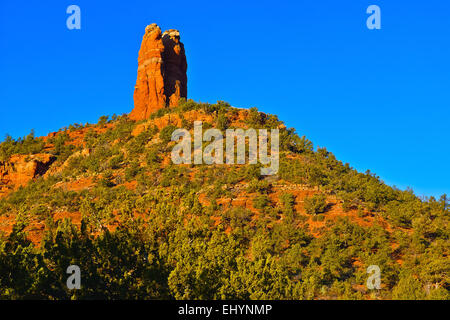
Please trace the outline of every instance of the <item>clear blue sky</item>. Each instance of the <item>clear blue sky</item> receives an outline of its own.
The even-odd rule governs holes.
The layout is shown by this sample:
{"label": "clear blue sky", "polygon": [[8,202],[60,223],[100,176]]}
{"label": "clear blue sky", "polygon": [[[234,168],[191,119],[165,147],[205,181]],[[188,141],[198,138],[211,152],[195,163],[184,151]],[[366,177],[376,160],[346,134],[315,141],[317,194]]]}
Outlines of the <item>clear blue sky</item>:
{"label": "clear blue sky", "polygon": [[[102,1],[84,0],[32,1],[0,0],[0,135],[25,136],[33,127],[39,136],[73,123],[96,122],[100,116],[127,113],[133,108],[133,92],[137,71],[137,56],[145,26],[155,21],[164,29],[175,28],[180,30],[188,58],[188,96],[196,101],[211,102],[225,100],[238,107],[256,106],[262,111],[274,114],[318,145],[326,147],[341,160],[362,171],[369,169],[389,184],[404,188],[410,186],[419,195],[450,194],[450,18],[450,2],[441,0],[413,1],[356,0],[230,1]],[[382,30],[368,30],[366,26],[366,8],[372,4],[380,5],[382,15]],[[67,30],[66,25],[66,7],[76,3],[81,9],[81,30]]]}

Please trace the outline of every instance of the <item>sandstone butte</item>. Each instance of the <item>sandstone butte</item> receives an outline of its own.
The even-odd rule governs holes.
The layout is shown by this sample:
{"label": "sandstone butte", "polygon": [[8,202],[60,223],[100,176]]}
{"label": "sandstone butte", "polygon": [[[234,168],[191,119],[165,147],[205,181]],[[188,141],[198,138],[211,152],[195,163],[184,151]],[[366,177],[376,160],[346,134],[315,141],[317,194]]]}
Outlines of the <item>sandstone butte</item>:
{"label": "sandstone butte", "polygon": [[162,33],[160,27],[156,24],[151,24],[146,27],[138,57],[138,71],[134,94],[134,108],[129,115],[130,119],[137,120],[148,119],[151,114],[159,109],[176,106],[180,98],[187,98],[187,64],[183,42],[180,41],[180,34],[178,30],[171,29]]}

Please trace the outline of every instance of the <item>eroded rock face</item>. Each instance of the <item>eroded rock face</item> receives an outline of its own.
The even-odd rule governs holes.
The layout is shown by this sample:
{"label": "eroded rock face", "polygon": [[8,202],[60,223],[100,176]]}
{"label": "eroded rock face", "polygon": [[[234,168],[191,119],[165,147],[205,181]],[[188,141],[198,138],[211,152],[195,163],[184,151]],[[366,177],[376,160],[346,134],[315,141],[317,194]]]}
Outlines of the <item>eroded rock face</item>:
{"label": "eroded rock face", "polygon": [[187,98],[187,65],[184,47],[180,40],[180,35],[178,31],[172,29],[167,31],[162,34],[160,28],[156,24],[152,24],[146,27],[139,54],[138,61],[138,72],[134,95],[134,108],[130,114],[130,118],[136,120],[148,119],[152,113],[162,108],[176,106],[181,97]]}
{"label": "eroded rock face", "polygon": [[180,33],[176,30],[172,29],[164,32],[162,37],[164,48],[163,56],[164,66],[164,80],[165,94],[167,98],[166,102],[169,107],[177,106],[180,97],[187,98],[187,63],[185,53],[184,46],[180,41]]}
{"label": "eroded rock face", "polygon": [[0,196],[11,189],[16,189],[17,187],[26,185],[29,181],[37,176],[43,175],[48,169],[55,159],[54,156],[47,154],[38,154],[34,155],[14,155],[7,161],[0,161]]}

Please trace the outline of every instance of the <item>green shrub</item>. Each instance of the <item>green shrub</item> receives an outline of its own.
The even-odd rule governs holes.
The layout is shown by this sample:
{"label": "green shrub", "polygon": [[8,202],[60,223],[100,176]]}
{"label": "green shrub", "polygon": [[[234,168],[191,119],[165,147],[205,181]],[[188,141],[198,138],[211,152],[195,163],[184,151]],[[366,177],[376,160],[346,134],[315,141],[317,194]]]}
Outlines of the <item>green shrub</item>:
{"label": "green shrub", "polygon": [[99,182],[99,185],[109,188],[115,186],[115,184],[113,181],[114,177],[112,172],[113,171],[109,170],[105,172]]}
{"label": "green shrub", "polygon": [[253,207],[256,209],[262,210],[267,207],[270,203],[270,199],[269,198],[267,195],[260,195],[256,197],[253,202]]}
{"label": "green shrub", "polygon": [[295,198],[292,194],[288,193],[284,193],[280,196],[280,200],[286,210],[293,210],[295,202]]}
{"label": "green shrub", "polygon": [[109,161],[109,165],[111,169],[117,169],[121,168],[122,165],[124,160],[124,156],[123,153],[120,153],[119,155],[112,157]]}
{"label": "green shrub", "polygon": [[227,129],[229,125],[229,121],[230,122],[225,113],[219,113],[219,114],[216,121],[216,128],[223,131]]}
{"label": "green shrub", "polygon": [[304,202],[304,207],[306,211],[306,213],[315,215],[321,213],[325,212],[325,211],[327,207],[326,196],[323,194],[317,194],[309,198],[306,198]]}
{"label": "green shrub", "polygon": [[153,149],[149,149],[146,153],[146,161],[148,165],[152,165],[153,164],[158,163],[161,161],[161,157],[159,156],[158,151],[156,148],[151,148]]}
{"label": "green shrub", "polygon": [[254,179],[247,185],[247,191],[251,193],[256,192],[262,193],[266,193],[270,191],[271,185],[270,183],[264,180],[260,180]]}
{"label": "green shrub", "polygon": [[34,130],[31,130],[30,134],[23,138],[19,138],[15,140],[9,135],[6,136],[5,141],[0,144],[0,160],[4,161],[9,159],[11,155],[16,154],[35,154],[40,153],[44,150],[45,143],[42,138],[36,138],[34,134]]}
{"label": "green shrub", "polygon": [[159,135],[159,136],[162,141],[162,142],[167,143],[171,141],[172,134],[177,128],[173,125],[168,125],[162,129]]}
{"label": "green shrub", "polygon": [[108,122],[109,116],[104,115],[100,117],[98,123],[101,126],[103,126]]}
{"label": "green shrub", "polygon": [[131,162],[125,170],[125,177],[126,181],[132,181],[139,173],[141,169],[139,164],[136,162]]}

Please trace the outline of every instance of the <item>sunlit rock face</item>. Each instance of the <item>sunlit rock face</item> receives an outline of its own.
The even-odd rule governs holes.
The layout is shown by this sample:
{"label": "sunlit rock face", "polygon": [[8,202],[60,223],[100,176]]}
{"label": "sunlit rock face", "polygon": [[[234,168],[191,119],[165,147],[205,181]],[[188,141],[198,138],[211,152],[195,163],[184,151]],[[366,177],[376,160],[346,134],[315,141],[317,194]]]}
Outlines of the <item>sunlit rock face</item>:
{"label": "sunlit rock face", "polygon": [[187,98],[187,65],[184,47],[180,40],[180,34],[178,30],[171,29],[162,33],[158,25],[152,24],[146,27],[138,58],[138,72],[134,95],[134,108],[130,114],[130,118],[136,120],[148,119],[152,113],[162,108],[176,106],[180,98]]}

